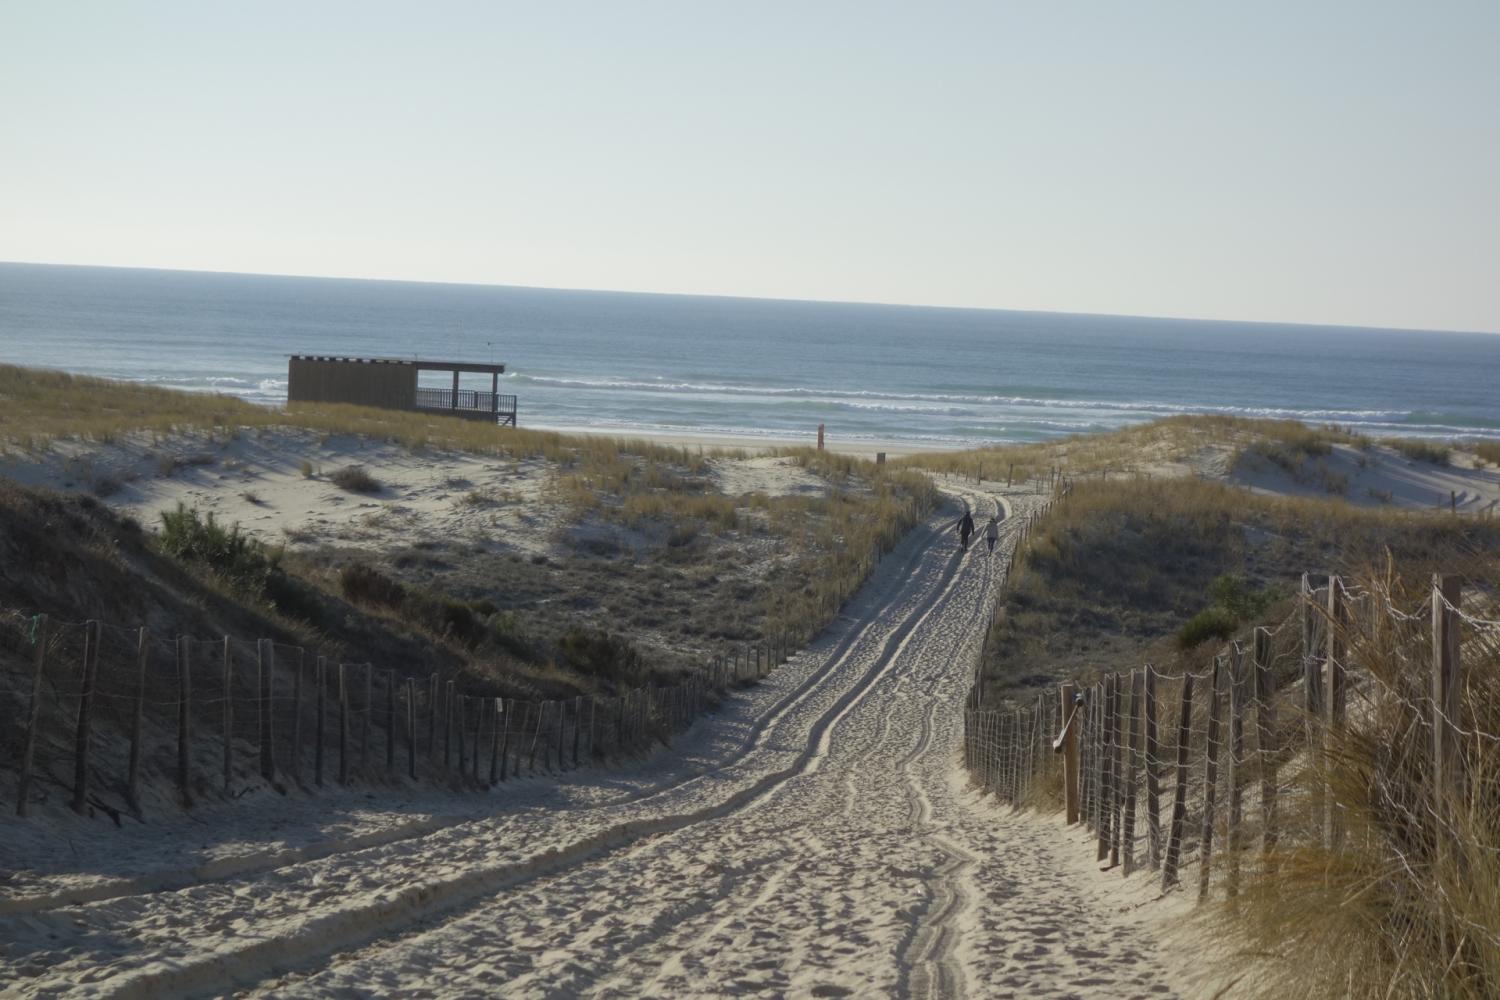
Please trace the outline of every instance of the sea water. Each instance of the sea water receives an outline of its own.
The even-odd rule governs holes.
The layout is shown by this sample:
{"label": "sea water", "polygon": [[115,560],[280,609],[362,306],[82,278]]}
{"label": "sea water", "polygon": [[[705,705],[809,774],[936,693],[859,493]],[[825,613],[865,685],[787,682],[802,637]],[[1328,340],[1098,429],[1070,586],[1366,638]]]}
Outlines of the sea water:
{"label": "sea water", "polygon": [[[1500,439],[1500,335],[588,291],[0,263],[0,361],[198,391],[218,391],[272,406],[285,400],[288,355],[382,356],[507,363],[501,391],[517,395],[522,427],[811,440],[822,423],[833,439],[932,448],[1024,441],[1117,427],[1175,413],[1212,413],[1344,424],[1373,435]],[[489,376],[477,376],[467,387],[489,388]]]}

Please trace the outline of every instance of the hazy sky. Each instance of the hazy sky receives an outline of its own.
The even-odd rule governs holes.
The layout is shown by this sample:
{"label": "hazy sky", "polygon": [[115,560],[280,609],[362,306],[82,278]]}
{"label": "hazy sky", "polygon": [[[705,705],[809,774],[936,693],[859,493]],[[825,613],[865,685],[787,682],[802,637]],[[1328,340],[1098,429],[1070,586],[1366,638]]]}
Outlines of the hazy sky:
{"label": "hazy sky", "polygon": [[0,260],[33,261],[1500,331],[1500,2],[1008,3],[660,3],[96,2],[0,0]]}

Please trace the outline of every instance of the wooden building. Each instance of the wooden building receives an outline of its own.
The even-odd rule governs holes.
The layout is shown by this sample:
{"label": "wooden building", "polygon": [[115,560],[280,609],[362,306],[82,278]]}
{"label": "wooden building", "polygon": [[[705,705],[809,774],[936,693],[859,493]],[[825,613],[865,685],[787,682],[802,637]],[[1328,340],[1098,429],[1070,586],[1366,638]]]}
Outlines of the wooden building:
{"label": "wooden building", "polygon": [[[396,358],[369,358],[293,355],[288,362],[288,402],[324,402],[439,413],[516,427],[517,397],[498,393],[498,377],[505,372],[505,364],[464,363]],[[464,374],[490,375],[490,390],[460,388],[460,376]],[[420,384],[421,373],[451,374],[451,386],[435,387]]]}

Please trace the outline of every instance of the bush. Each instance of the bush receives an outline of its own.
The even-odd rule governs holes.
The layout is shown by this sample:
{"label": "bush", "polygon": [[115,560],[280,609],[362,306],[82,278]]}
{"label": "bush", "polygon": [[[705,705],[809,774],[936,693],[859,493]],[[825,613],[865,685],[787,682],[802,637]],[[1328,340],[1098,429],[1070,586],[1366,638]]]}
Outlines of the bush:
{"label": "bush", "polygon": [[371,566],[360,564],[343,567],[340,573],[340,590],[349,601],[391,608],[402,607],[407,595],[406,588],[400,583]]}
{"label": "bush", "polygon": [[329,478],[338,487],[349,492],[366,493],[375,493],[381,490],[381,483],[370,475],[363,466],[353,465],[335,471]]}
{"label": "bush", "polygon": [[1232,637],[1239,623],[1234,614],[1224,607],[1215,605],[1200,612],[1182,626],[1177,635],[1178,645],[1184,649],[1191,649],[1208,640],[1226,641]]}
{"label": "bush", "polygon": [[268,552],[258,541],[243,534],[238,523],[226,529],[217,523],[212,512],[201,518],[195,508],[189,508],[179,501],[175,511],[161,513],[162,527],[159,543],[163,551],[179,561],[199,563],[218,574],[240,589],[258,596],[263,595],[279,558],[279,553]]}
{"label": "bush", "polygon": [[643,665],[641,656],[626,638],[602,631],[573,628],[558,640],[558,652],[564,665],[585,676],[612,678],[629,677],[639,672]]}
{"label": "bush", "polygon": [[1480,442],[1475,445],[1474,450],[1479,459],[1492,464],[1500,464],[1500,442]]}

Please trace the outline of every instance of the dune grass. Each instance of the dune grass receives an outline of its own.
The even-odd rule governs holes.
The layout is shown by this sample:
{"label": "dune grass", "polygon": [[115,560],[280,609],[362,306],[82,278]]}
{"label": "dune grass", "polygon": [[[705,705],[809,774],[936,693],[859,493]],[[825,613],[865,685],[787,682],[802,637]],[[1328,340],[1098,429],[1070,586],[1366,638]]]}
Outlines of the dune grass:
{"label": "dune grass", "polygon": [[[1500,995],[1500,734],[1500,629],[1464,626],[1464,680],[1457,724],[1466,735],[1457,741],[1461,780],[1434,791],[1429,691],[1430,615],[1420,613],[1428,587],[1410,586],[1388,568],[1358,581],[1379,605],[1395,606],[1415,618],[1355,616],[1344,632],[1353,684],[1348,728],[1322,732],[1329,750],[1298,767],[1292,795],[1286,796],[1288,828],[1303,834],[1254,869],[1240,898],[1215,916],[1226,932],[1245,940],[1249,954],[1275,955],[1275,963],[1255,963],[1265,997],[1450,998],[1473,1000]],[[1468,583],[1480,595],[1493,594],[1500,568],[1492,557],[1466,563]],[[1326,794],[1334,803],[1340,832],[1335,844],[1324,843],[1318,804]]]}

